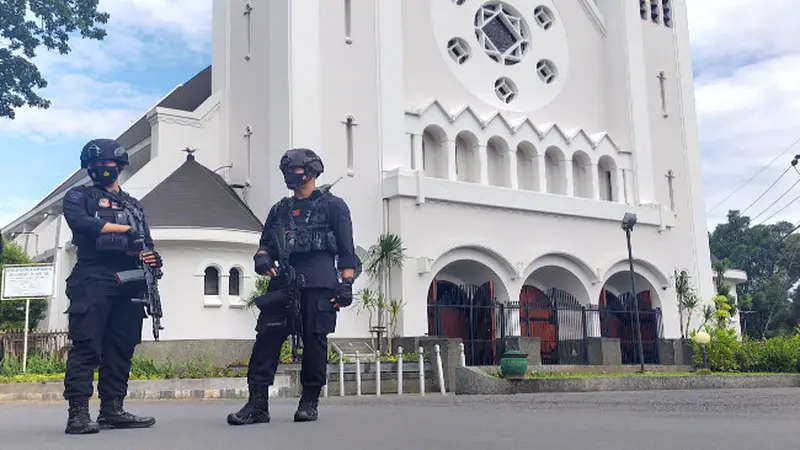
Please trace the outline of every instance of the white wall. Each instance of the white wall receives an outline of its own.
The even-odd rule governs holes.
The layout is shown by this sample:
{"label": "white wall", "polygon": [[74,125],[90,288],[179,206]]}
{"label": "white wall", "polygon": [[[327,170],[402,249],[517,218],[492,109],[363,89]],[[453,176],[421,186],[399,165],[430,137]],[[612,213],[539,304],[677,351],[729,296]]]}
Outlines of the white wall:
{"label": "white wall", "polygon": [[[290,58],[290,1],[276,1],[215,0],[213,27],[213,86],[222,101],[220,112],[221,124],[217,142],[225,164],[233,163],[229,179],[230,183],[251,185],[243,193],[246,202],[260,219],[264,220],[271,205],[287,192],[277,169],[280,156],[291,144],[293,120],[290,108],[291,87],[289,83]],[[248,16],[244,14],[248,2],[253,7]],[[316,88],[304,86],[298,92]],[[298,44],[305,43],[306,39],[298,37]],[[312,39],[317,30],[309,29]],[[297,2],[291,2],[292,9]]]}
{"label": "white wall", "polygon": [[[589,295],[589,299],[579,298],[582,303],[597,304],[602,284],[616,273],[627,270],[625,236],[617,221],[595,220],[564,220],[555,216],[532,213],[523,214],[477,205],[460,205],[433,200],[418,206],[412,198],[395,198],[390,203],[391,231],[400,235],[408,249],[409,259],[402,273],[403,287],[392,292],[408,303],[403,321],[403,330],[408,335],[418,335],[428,331],[425,311],[428,287],[437,272],[453,261],[471,259],[486,266],[486,282],[490,277],[489,268],[503,283],[496,287],[499,301],[517,300],[523,284],[536,269],[551,266],[560,267],[575,275]],[[632,238],[636,271],[654,287],[654,304],[660,304],[664,311],[665,337],[678,336],[677,309],[673,283],[669,278],[672,262],[671,249],[679,243],[673,233],[659,233],[657,226],[638,224]],[[546,286],[575,291],[571,285]],[[441,217],[433,226],[429,217]],[[607,202],[606,207],[617,206]],[[570,292],[578,297],[579,292]]]}
{"label": "white wall", "polygon": [[[159,242],[158,247],[164,261],[164,275],[159,284],[164,316],[161,323],[165,328],[161,333],[161,340],[188,339],[246,339],[255,337],[255,320],[257,310],[249,310],[242,308],[239,300],[228,295],[228,273],[231,268],[236,267],[243,271],[241,295],[242,300],[253,291],[255,282],[252,264],[253,248],[246,246],[201,242],[191,243],[183,242],[179,243]],[[220,295],[216,297],[204,297],[204,271],[207,266],[218,267],[221,274],[220,285]],[[143,332],[143,340],[152,340],[152,322],[147,318]]]}
{"label": "white wall", "polygon": [[[648,121],[652,136],[652,169],[656,202],[670,207],[670,197],[667,173],[671,169],[674,175],[673,186],[675,202],[676,238],[682,244],[675,248],[675,269],[688,271],[697,286],[699,296],[703,302],[709,302],[714,294],[701,174],[700,155],[694,106],[694,92],[692,84],[692,71],[688,43],[688,28],[685,1],[673,1],[672,28],[660,23],[638,19],[642,29],[646,56],[644,66],[647,81]],[[661,71],[665,74],[665,108],[662,112],[661,88],[658,76]]]}
{"label": "white wall", "polygon": [[[474,19],[479,6],[485,2],[469,1],[459,5],[452,1],[404,0],[402,15],[404,34],[403,45],[405,108],[413,108],[434,98],[454,107],[469,105],[483,115],[499,109],[510,111],[539,123],[554,122],[569,127],[581,127],[595,131],[608,129],[604,107],[604,73],[597,69],[604,66],[603,37],[592,24],[589,17],[578,1],[570,0],[551,1],[506,0],[505,3],[525,15],[531,34],[531,48],[523,61],[511,67],[503,67],[489,58],[480,46],[474,31]],[[507,105],[500,102],[494,94],[494,80],[501,76],[509,76],[519,89],[519,97]],[[470,44],[472,57],[460,66],[448,56],[446,48],[449,40],[458,36]],[[536,73],[536,63],[544,57],[556,63],[559,75],[552,84],[541,83]],[[555,23],[546,32],[533,22],[533,9],[539,5],[548,6],[555,15]],[[393,53],[380,58],[397,58]]]}

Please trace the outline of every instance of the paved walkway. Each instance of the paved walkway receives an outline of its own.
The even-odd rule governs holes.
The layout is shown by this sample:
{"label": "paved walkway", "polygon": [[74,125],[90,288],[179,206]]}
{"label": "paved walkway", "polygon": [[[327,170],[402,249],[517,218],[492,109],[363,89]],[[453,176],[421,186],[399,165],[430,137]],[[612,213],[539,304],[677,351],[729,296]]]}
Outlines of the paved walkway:
{"label": "paved walkway", "polygon": [[191,401],[129,402],[130,411],[156,415],[158,422],[153,428],[142,430],[106,430],[97,435],[69,436],[62,434],[66,416],[65,405],[58,403],[12,403],[0,405],[0,440],[3,448],[32,450],[36,449],[81,450],[106,449],[122,450],[133,449],[290,449],[471,450],[533,448],[551,450],[591,449],[596,450],[695,450],[800,449],[800,389],[773,389],[769,390],[707,391],[670,391],[652,392],[530,395],[482,397],[396,396],[324,399],[319,423],[293,424],[294,401],[273,402],[273,423],[243,427],[231,427],[225,423],[226,414],[239,408],[241,402],[223,401]]}

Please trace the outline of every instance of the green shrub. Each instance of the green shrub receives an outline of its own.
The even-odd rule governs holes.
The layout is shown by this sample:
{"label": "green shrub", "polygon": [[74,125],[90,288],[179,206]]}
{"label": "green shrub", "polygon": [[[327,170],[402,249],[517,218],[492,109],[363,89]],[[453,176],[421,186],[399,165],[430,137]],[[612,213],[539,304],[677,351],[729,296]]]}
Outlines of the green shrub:
{"label": "green shrub", "polygon": [[800,335],[780,336],[757,341],[746,340],[737,354],[737,360],[743,372],[795,372],[798,359],[800,355]]}
{"label": "green shrub", "polygon": [[[706,347],[708,365],[708,369],[714,372],[734,372],[738,371],[740,366],[737,357],[742,344],[738,339],[734,329],[707,326],[703,328],[711,337],[710,343]],[[702,349],[691,339],[693,351],[692,361],[695,367],[703,367]],[[693,338],[695,333],[693,331],[690,336]]]}
{"label": "green shrub", "polygon": [[[56,358],[43,355],[37,352],[33,352],[28,355],[27,362],[27,374],[47,375],[64,372],[66,368],[66,363]],[[9,377],[18,376],[23,374],[22,367],[22,357],[17,358],[9,358],[3,359],[0,363],[0,377]]]}

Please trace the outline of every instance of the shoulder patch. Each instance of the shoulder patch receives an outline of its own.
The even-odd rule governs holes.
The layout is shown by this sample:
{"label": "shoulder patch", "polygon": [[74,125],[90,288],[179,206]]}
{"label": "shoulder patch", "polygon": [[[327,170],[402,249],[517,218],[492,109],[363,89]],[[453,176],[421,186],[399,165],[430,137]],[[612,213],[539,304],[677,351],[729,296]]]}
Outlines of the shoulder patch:
{"label": "shoulder patch", "polygon": [[70,189],[65,196],[66,199],[72,201],[79,201],[83,199],[84,197],[84,193],[82,190],[74,189]]}

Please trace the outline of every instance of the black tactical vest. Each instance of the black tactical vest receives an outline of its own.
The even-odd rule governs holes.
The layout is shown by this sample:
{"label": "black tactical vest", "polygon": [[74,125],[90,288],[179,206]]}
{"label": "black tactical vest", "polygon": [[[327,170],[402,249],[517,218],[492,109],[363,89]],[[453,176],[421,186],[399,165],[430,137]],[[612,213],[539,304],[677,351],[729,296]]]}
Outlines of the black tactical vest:
{"label": "black tactical vest", "polygon": [[279,202],[277,213],[277,225],[284,232],[286,240],[286,251],[290,254],[317,252],[328,252],[334,255],[337,254],[336,238],[328,216],[330,197],[326,192],[312,200],[311,204],[304,217],[297,217],[293,216],[295,197],[286,197]]}

